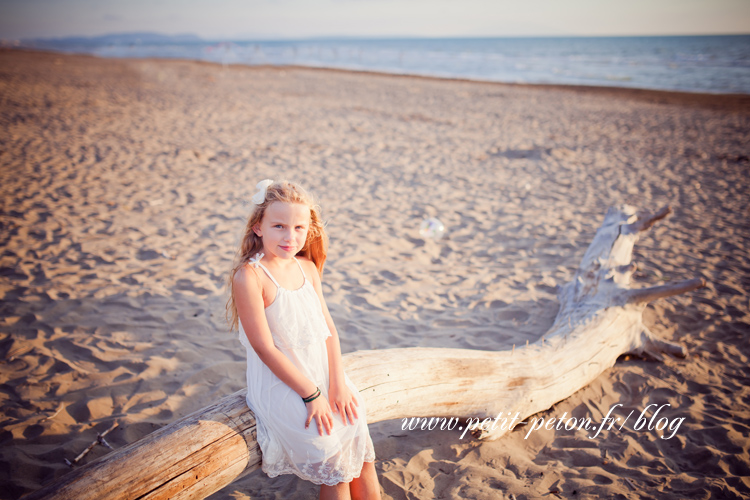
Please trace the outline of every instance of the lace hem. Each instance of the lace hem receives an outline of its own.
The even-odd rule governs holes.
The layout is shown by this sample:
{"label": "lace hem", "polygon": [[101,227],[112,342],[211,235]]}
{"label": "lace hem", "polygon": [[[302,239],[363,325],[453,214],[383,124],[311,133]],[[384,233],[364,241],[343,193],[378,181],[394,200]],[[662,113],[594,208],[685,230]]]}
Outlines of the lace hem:
{"label": "lace hem", "polygon": [[[289,465],[287,461],[283,463],[275,464],[267,467],[266,463],[262,461],[261,468],[271,478],[287,474],[293,474],[302,479],[317,485],[321,485],[334,486],[342,482],[349,483],[354,479],[360,477],[362,465],[354,472],[349,472],[341,474],[337,474],[326,479],[312,476],[301,471],[292,465]],[[374,462],[376,458],[374,450],[371,446],[365,446],[365,455],[362,462]]]}

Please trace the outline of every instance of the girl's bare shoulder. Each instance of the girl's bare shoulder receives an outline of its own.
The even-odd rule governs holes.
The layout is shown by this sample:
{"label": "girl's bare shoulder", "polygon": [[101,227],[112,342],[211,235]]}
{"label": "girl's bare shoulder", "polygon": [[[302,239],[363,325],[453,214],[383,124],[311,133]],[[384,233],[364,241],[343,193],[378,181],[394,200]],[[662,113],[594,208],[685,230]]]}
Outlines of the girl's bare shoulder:
{"label": "girl's bare shoulder", "polygon": [[233,282],[238,285],[260,285],[260,280],[261,276],[258,272],[258,269],[253,266],[249,263],[246,263],[239,268],[235,274],[233,278]]}
{"label": "girl's bare shoulder", "polygon": [[311,276],[319,276],[319,273],[316,266],[315,266],[314,262],[307,257],[302,256],[298,256],[297,259],[300,263],[305,273]]}

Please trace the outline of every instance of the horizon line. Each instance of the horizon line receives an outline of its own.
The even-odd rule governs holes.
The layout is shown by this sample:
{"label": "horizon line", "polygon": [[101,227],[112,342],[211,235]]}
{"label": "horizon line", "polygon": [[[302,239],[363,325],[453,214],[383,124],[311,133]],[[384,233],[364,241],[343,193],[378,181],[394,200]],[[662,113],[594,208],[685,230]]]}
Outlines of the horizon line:
{"label": "horizon line", "polygon": [[4,42],[13,41],[25,42],[34,41],[63,41],[67,39],[93,39],[107,37],[149,35],[163,36],[167,38],[186,37],[194,37],[204,42],[233,41],[241,42],[250,41],[256,42],[287,41],[346,40],[406,40],[411,39],[420,40],[455,39],[508,39],[531,38],[649,38],[735,36],[750,36],[750,32],[742,33],[692,33],[670,34],[559,34],[493,35],[334,35],[313,35],[300,37],[265,35],[244,35],[233,37],[207,37],[192,33],[168,33],[153,31],[122,31],[120,32],[112,32],[95,35],[68,35],[53,37],[36,37],[10,38],[0,37]]}

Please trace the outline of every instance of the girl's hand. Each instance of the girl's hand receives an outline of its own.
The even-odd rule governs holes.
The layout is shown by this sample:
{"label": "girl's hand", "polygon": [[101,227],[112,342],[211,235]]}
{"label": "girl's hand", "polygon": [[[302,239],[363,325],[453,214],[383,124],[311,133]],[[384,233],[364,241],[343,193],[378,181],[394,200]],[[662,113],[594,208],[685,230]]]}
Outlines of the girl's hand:
{"label": "girl's hand", "polygon": [[333,412],[339,414],[344,425],[347,425],[347,418],[352,425],[358,417],[356,409],[358,405],[357,399],[346,384],[339,386],[331,384],[329,388],[330,405]]}
{"label": "girl's hand", "polygon": [[325,396],[321,394],[321,395],[309,403],[304,403],[307,410],[307,418],[305,424],[305,428],[306,430],[314,419],[315,419],[320,434],[322,437],[324,428],[326,432],[330,436],[333,423],[333,418],[330,406]]}

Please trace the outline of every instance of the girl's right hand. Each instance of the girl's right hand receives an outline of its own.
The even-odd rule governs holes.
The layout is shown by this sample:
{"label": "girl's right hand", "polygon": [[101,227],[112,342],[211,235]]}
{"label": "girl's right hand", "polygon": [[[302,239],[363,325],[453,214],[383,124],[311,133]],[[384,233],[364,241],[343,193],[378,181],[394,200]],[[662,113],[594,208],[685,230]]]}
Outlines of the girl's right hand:
{"label": "girl's right hand", "polygon": [[333,425],[333,418],[330,406],[325,396],[322,394],[314,400],[305,404],[307,411],[307,418],[305,424],[305,428],[307,429],[314,418],[315,420],[320,434],[322,437],[324,428],[326,432],[330,436]]}

